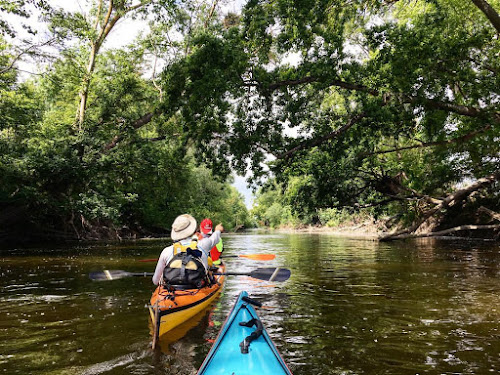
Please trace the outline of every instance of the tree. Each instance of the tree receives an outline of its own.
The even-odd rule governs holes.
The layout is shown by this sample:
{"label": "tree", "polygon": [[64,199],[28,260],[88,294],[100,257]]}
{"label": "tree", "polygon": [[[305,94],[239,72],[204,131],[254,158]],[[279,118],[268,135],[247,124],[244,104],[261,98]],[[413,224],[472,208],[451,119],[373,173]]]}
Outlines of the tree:
{"label": "tree", "polygon": [[186,121],[190,134],[196,135],[203,160],[221,160],[240,171],[251,166],[257,180],[269,168],[279,181],[286,184],[303,175],[311,176],[317,194],[309,195],[309,202],[316,207],[363,205],[398,201],[404,211],[414,211],[416,200],[427,204],[451,191],[456,183],[468,178],[482,178],[498,169],[498,143],[500,116],[498,109],[498,39],[496,35],[495,18],[498,2],[430,1],[351,1],[273,2],[255,0],[247,3],[242,12],[240,24],[213,35],[202,34],[193,40],[192,54],[165,69],[163,85],[165,93],[172,96]]}
{"label": "tree", "polygon": [[[168,1],[96,1],[88,13],[57,10],[48,17],[58,53],[52,56],[49,65],[40,65],[40,73],[22,83],[18,74],[20,59],[15,59],[16,50],[2,38],[1,43],[0,132],[0,218],[3,228],[0,239],[15,238],[19,230],[35,236],[54,238],[101,238],[144,235],[150,233],[165,233],[176,215],[186,212],[200,213],[200,204],[206,204],[212,216],[233,221],[232,214],[238,216],[237,225],[246,220],[246,208],[241,206],[241,197],[229,189],[225,180],[212,181],[213,189],[205,189],[212,178],[209,172],[200,172],[193,160],[193,148],[185,134],[182,120],[176,116],[166,117],[156,110],[163,101],[156,74],[148,78],[150,52],[157,47],[157,56],[169,60],[185,54],[182,38],[172,44],[162,38],[165,32],[177,32],[185,26],[190,9],[184,10]],[[140,16],[152,20],[161,20],[166,29],[154,29],[126,48],[119,49],[103,48],[107,37],[114,26],[126,16]],[[199,175],[205,176],[206,185],[199,183]],[[169,45],[164,49],[158,48],[162,40]],[[75,121],[76,107],[80,109]],[[158,37],[153,43],[145,43]]]}

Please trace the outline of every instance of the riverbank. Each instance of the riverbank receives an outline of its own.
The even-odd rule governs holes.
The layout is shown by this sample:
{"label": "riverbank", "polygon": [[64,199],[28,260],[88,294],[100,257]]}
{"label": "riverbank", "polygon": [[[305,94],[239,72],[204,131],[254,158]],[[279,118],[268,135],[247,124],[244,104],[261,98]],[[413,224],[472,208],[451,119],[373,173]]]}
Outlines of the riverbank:
{"label": "riverbank", "polygon": [[295,227],[289,226],[284,226],[274,229],[267,228],[267,230],[282,233],[312,233],[325,234],[333,236],[358,239],[364,239],[378,241],[397,240],[415,238],[430,238],[442,240],[476,241],[493,242],[500,242],[500,237],[498,234],[496,225],[490,226],[484,230],[478,230],[480,226],[459,226],[445,230],[437,231],[423,232],[401,236],[390,237],[399,229],[393,228],[384,228],[384,223],[371,223],[370,222],[355,225],[323,226],[316,225],[302,226]]}
{"label": "riverbank", "polygon": [[281,233],[311,233],[326,234],[334,236],[344,237],[365,239],[374,240],[378,240],[382,232],[377,231],[363,228],[353,227],[346,227],[336,228],[320,226],[307,226],[296,228],[286,227],[275,229],[274,230]]}

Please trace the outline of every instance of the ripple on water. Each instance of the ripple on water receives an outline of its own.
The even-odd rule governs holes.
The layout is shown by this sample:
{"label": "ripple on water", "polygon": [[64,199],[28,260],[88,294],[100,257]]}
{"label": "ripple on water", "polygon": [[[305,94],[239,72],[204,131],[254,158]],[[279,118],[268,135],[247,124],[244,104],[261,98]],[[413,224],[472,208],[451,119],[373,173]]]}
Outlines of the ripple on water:
{"label": "ripple on water", "polygon": [[0,298],[0,305],[4,303],[10,303],[9,309],[13,307],[13,305],[24,306],[28,303],[45,303],[60,302],[66,300],[76,299],[78,297],[74,295],[40,295],[26,294],[28,295],[23,295],[7,296]]}
{"label": "ripple on water", "polygon": [[129,353],[107,361],[91,365],[83,370],[82,375],[96,375],[103,374],[112,370],[116,368],[123,367],[138,361],[147,357],[151,357],[151,351],[141,350],[141,351]]}
{"label": "ripple on water", "polygon": [[205,339],[214,339],[240,291],[246,290],[266,306],[258,312],[271,337],[294,373],[304,375],[349,374],[366,375],[379,373],[388,375],[453,373],[470,374],[497,373],[500,368],[499,348],[500,294],[500,259],[498,248],[492,249],[413,241],[394,244],[380,244],[370,241],[352,241],[317,235],[244,235],[224,235],[227,254],[274,253],[277,258],[268,262],[259,262],[238,258],[227,260],[229,270],[248,271],[255,268],[283,266],[292,269],[292,277],[285,283],[269,283],[236,276],[228,277],[222,294],[211,317],[203,320],[186,336],[174,344],[172,352],[155,357],[148,347],[150,340],[147,310],[143,307],[148,302],[153,289],[150,280],[139,278],[119,280],[108,283],[93,283],[88,280],[88,272],[105,268],[151,271],[154,265],[138,264],[136,259],[156,257],[165,243],[143,246],[138,244],[103,247],[71,248],[54,254],[47,248],[39,256],[34,253],[12,254],[2,265],[0,305],[0,363],[7,374],[40,375],[55,374],[152,375],[193,374],[210,348]]}

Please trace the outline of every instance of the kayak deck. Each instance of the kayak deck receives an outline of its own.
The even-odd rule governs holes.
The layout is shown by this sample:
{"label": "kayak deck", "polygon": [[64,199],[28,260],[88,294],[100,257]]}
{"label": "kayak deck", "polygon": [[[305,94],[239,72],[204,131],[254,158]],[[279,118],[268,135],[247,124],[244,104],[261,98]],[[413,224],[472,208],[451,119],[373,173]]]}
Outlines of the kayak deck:
{"label": "kayak deck", "polygon": [[[171,330],[190,319],[208,307],[217,297],[220,293],[225,279],[225,275],[219,275],[215,276],[216,284],[198,289],[192,289],[178,290],[171,292],[159,285],[152,295],[149,308],[150,316],[155,327],[159,323],[159,327],[156,327],[160,338]],[[216,273],[225,273],[225,265],[222,264]],[[160,314],[158,318],[156,314]]]}
{"label": "kayak deck", "polygon": [[[258,318],[254,308],[248,301],[248,293],[242,292],[222,328],[215,342],[199,370],[198,375],[215,374],[236,374],[234,375],[253,374],[263,375],[270,374],[291,374],[285,363],[265,329],[261,324],[254,321],[253,325],[249,327],[240,325],[240,323],[245,323]],[[262,334],[249,343],[248,349],[248,353],[244,354],[240,344],[254,332],[259,330],[259,325],[262,330]]]}

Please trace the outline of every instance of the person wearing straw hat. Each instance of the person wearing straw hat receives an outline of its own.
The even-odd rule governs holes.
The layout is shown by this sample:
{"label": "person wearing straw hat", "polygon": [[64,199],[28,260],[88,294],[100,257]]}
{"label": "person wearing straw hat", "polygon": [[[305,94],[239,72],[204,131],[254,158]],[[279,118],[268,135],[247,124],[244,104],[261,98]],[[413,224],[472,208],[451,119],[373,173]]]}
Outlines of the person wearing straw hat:
{"label": "person wearing straw hat", "polygon": [[206,273],[209,267],[208,258],[210,254],[210,249],[220,241],[220,235],[224,228],[221,224],[217,225],[212,235],[201,240],[199,244],[195,235],[197,227],[197,223],[194,217],[188,214],[184,214],[177,217],[172,224],[171,237],[174,242],[174,244],[165,248],[160,255],[152,280],[155,285],[165,282],[164,278],[165,268],[170,265],[175,256],[180,253],[184,252],[196,259],[201,261]]}

